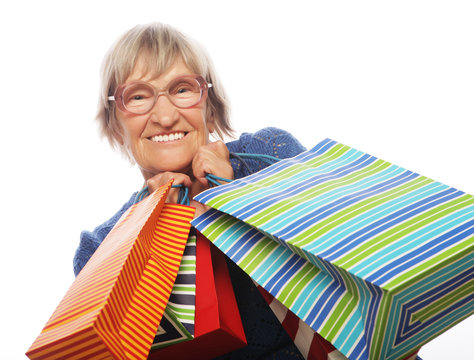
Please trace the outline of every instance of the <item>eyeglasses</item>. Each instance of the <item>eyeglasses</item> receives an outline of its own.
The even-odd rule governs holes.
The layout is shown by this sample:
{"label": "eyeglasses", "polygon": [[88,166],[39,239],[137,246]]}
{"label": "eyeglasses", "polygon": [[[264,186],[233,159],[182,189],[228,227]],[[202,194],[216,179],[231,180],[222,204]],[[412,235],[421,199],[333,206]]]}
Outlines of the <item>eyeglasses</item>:
{"label": "eyeglasses", "polygon": [[140,81],[124,84],[118,87],[113,96],[109,96],[107,100],[115,101],[118,107],[121,111],[133,114],[146,114],[153,108],[160,95],[165,95],[173,105],[179,108],[189,108],[198,104],[206,98],[208,92],[208,88],[212,87],[212,84],[206,82],[202,76],[198,75],[190,75],[176,78],[169,82],[165,89],[157,90],[149,83]]}

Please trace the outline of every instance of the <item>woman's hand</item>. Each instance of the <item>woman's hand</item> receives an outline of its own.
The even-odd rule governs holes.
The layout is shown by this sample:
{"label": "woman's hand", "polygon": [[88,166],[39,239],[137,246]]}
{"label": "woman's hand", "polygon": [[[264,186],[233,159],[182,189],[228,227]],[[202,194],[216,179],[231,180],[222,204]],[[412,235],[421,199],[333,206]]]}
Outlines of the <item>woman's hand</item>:
{"label": "woman's hand", "polygon": [[212,174],[227,179],[233,180],[234,176],[233,170],[229,158],[229,152],[227,146],[221,141],[217,141],[201,146],[199,149],[193,160],[192,165],[193,173],[195,177],[205,189],[209,187],[208,181],[205,176],[208,174]]}
{"label": "woman's hand", "polygon": [[[209,207],[191,199],[194,196],[208,188],[209,184],[205,174],[212,174],[227,179],[233,179],[234,175],[232,167],[229,158],[229,152],[226,145],[221,141],[217,141],[212,143],[207,144],[200,147],[192,162],[192,169],[195,179],[194,183],[188,175],[182,173],[164,172],[156,175],[146,181],[150,193],[174,179],[173,185],[181,184],[190,189],[189,195],[190,201],[190,205],[196,208],[195,217],[196,217],[207,211]],[[166,202],[177,203],[179,192],[179,188],[172,188],[169,193]]]}
{"label": "woman's hand", "polygon": [[[234,176],[233,170],[229,158],[229,152],[227,146],[221,141],[217,141],[201,146],[199,149],[193,160],[192,167],[194,176],[199,183],[198,192],[193,191],[191,197],[204,190],[210,187],[205,175],[212,174],[227,179],[233,180]],[[195,217],[199,216],[211,208],[207,206],[191,199],[190,205],[196,208]]]}
{"label": "woman's hand", "polygon": [[[173,178],[173,185],[182,184],[190,189],[192,188],[192,183],[191,179],[186,175],[181,173],[165,172],[154,176],[146,181],[146,185],[148,186],[149,194],[153,192],[161,186],[165,185]],[[195,218],[201,215],[205,212],[211,208],[205,205],[194,200],[190,199],[190,205],[196,209],[195,211],[194,218]],[[166,201],[168,203],[177,203],[179,194],[180,188],[171,188],[168,194]]]}
{"label": "woman's hand", "polygon": [[210,207],[206,205],[194,200],[190,200],[190,206],[194,207],[196,209],[195,211],[194,218],[196,218],[198,217],[210,209]]}
{"label": "woman's hand", "polygon": [[[166,184],[173,179],[173,185],[177,185],[181,184],[188,188],[192,188],[192,182],[189,176],[181,173],[168,172],[164,172],[154,176],[146,181],[147,186],[150,194],[160,187]],[[167,197],[166,202],[171,203],[177,203],[178,199],[179,192],[180,188],[171,188],[169,192]]]}

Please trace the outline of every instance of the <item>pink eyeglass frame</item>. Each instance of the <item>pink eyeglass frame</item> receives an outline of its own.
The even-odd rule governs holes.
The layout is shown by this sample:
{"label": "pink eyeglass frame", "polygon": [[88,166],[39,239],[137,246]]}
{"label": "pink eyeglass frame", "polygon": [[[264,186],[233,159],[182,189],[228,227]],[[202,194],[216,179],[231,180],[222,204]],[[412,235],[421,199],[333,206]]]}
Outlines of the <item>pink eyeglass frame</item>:
{"label": "pink eyeglass frame", "polygon": [[[207,98],[208,93],[208,89],[212,87],[212,84],[207,82],[201,75],[187,75],[178,77],[173,79],[168,83],[164,89],[158,90],[149,83],[141,81],[137,81],[120,85],[116,90],[113,96],[108,96],[108,101],[115,101],[118,107],[122,112],[135,115],[139,115],[148,114],[155,105],[157,101],[159,96],[165,95],[172,104],[178,108],[187,109],[185,108],[190,108],[199,104]],[[125,106],[123,102],[123,93],[124,89],[133,84],[144,84],[151,87],[155,93],[153,106],[147,112],[141,113],[135,113],[128,110]],[[168,90],[169,84],[183,78],[191,78],[197,81],[199,85],[201,93],[200,99],[197,103],[190,106],[182,107],[175,104],[170,97]]]}

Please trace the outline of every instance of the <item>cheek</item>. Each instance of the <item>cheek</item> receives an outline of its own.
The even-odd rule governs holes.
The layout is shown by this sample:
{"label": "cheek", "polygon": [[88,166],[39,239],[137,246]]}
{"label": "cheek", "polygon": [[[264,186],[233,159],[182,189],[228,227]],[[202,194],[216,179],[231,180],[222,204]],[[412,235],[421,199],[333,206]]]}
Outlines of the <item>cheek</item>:
{"label": "cheek", "polygon": [[206,125],[206,109],[205,105],[200,107],[188,109],[184,109],[184,110],[181,114],[193,128],[197,130],[201,130],[205,129]]}
{"label": "cheek", "polygon": [[125,145],[129,144],[130,145],[139,140],[144,129],[144,125],[146,124],[146,119],[145,121],[141,119],[137,118],[130,119],[122,119],[121,122],[122,129]]}

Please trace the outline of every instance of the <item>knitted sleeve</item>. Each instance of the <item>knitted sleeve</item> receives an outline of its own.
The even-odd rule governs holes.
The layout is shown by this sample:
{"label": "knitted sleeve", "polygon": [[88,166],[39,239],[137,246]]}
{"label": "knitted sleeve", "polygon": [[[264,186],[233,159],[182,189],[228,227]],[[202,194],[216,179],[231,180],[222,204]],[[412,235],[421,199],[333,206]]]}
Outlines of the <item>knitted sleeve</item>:
{"label": "knitted sleeve", "polygon": [[[287,131],[272,127],[268,127],[253,133],[243,133],[238,140],[227,143],[227,146],[230,152],[237,153],[262,154],[274,156],[281,159],[293,157],[306,150],[304,146],[293,136]],[[249,171],[241,164],[239,160],[231,159],[232,166],[234,170],[234,177],[239,178],[250,175]],[[246,161],[253,173],[265,168],[268,164],[264,162],[256,160],[247,160]]]}
{"label": "knitted sleeve", "polygon": [[108,220],[102,224],[98,226],[92,231],[82,231],[80,235],[80,243],[76,251],[73,261],[73,267],[75,276],[77,276],[101,243],[115,225],[122,215],[134,202],[136,194],[135,192],[126,204],[125,203],[119,211]]}

